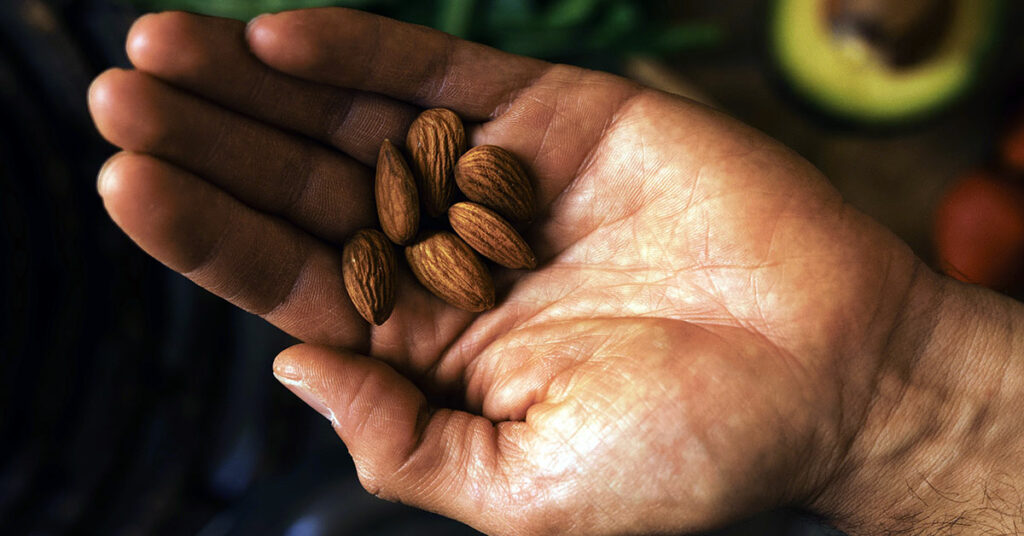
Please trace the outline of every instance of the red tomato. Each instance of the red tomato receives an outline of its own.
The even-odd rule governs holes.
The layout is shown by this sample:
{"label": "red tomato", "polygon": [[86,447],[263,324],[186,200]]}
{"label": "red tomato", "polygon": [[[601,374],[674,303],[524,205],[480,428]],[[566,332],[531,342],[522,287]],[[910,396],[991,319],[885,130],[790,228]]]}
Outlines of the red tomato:
{"label": "red tomato", "polygon": [[960,280],[995,288],[1005,288],[1017,285],[1024,270],[1024,188],[998,179],[987,172],[981,171],[969,175],[957,181],[941,200],[936,213],[934,236],[940,268],[948,274]]}

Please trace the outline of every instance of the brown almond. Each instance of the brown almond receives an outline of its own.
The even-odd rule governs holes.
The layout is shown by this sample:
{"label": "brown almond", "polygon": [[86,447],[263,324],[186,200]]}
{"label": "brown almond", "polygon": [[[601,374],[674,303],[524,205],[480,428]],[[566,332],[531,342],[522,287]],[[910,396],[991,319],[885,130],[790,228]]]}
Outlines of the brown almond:
{"label": "brown almond", "polygon": [[513,269],[532,269],[536,267],[536,258],[531,248],[509,222],[500,217],[497,213],[479,204],[470,202],[460,202],[451,206],[448,211],[449,221],[453,230],[475,250],[485,257],[503,266]]}
{"label": "brown almond", "polygon": [[450,203],[453,187],[453,174],[456,163],[466,148],[466,135],[461,119],[451,110],[436,108],[424,111],[412,122],[407,134],[406,145],[410,153],[413,167],[418,185],[420,198],[427,215],[435,218],[444,215]]}
{"label": "brown almond", "polygon": [[395,284],[396,260],[392,244],[384,234],[374,229],[364,229],[359,231],[346,242],[342,255],[342,268],[344,282],[351,301],[361,316],[369,322],[375,325],[383,324],[391,315],[395,302]]}
{"label": "brown almond", "polygon": [[503,148],[492,145],[482,145],[469,150],[458,160],[455,171],[455,179],[459,188],[470,200],[489,207],[508,219],[516,221],[529,221],[532,216],[535,199],[533,188],[523,167],[513,154]]}
{"label": "brown almond", "polygon": [[437,231],[424,236],[405,248],[405,256],[413,273],[420,283],[434,294],[455,307],[473,312],[479,312],[492,308],[495,300],[494,286],[490,274],[479,258],[463,240],[450,232]]}
{"label": "brown almond", "polygon": [[389,140],[385,139],[380,148],[377,163],[375,185],[375,195],[379,222],[384,233],[395,243],[404,245],[414,238],[418,230],[419,220],[419,200],[413,176],[402,154]]}

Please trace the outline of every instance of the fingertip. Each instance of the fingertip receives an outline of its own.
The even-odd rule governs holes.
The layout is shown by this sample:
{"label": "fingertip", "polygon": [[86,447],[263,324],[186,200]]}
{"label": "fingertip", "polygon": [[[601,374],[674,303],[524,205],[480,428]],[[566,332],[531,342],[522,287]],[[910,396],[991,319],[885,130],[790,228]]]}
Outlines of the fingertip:
{"label": "fingertip", "polygon": [[392,395],[380,387],[389,382],[380,375],[386,366],[361,355],[316,344],[299,344],[280,352],[273,362],[273,373],[276,379],[312,408],[329,420],[344,440],[352,425],[352,419],[362,419],[366,411],[367,391],[376,404]]}
{"label": "fingertip", "polygon": [[109,158],[100,170],[97,187],[107,209],[113,219],[123,227],[126,222],[130,223],[142,217],[145,209],[140,210],[140,206],[150,205],[153,197],[157,195],[154,191],[154,182],[158,184],[165,180],[166,172],[158,160],[144,155],[126,152],[120,152]]}
{"label": "fingertip", "polygon": [[117,168],[118,162],[128,153],[120,152],[111,157],[104,163],[99,172],[97,178],[97,190],[100,196],[105,199],[109,197],[114,197],[122,186],[120,180],[123,175]]}
{"label": "fingertip", "polygon": [[133,65],[138,66],[137,59],[140,55],[144,56],[151,43],[153,21],[160,15],[155,13],[147,13],[137,18],[132,24],[128,32],[125,43],[125,49],[129,59]]}
{"label": "fingertip", "polygon": [[321,394],[320,400],[337,414],[346,429],[350,428],[350,417],[360,421],[368,412],[402,412],[423,402],[422,393],[406,379],[385,363],[351,351],[313,344],[298,344],[284,350],[278,354],[273,363],[273,374],[289,386],[299,381],[307,390]]}
{"label": "fingertip", "polygon": [[190,57],[190,40],[185,38],[184,31],[187,24],[189,15],[182,12],[164,12],[144,15],[135,21],[130,30],[126,39],[126,51],[129,59],[136,68],[147,70],[157,70],[169,62],[181,63],[181,59]]}
{"label": "fingertip", "polygon": [[207,229],[214,228],[225,218],[223,211],[215,209],[196,211],[195,207],[209,204],[209,188],[185,172],[159,159],[144,154],[121,152],[109,159],[100,172],[98,187],[105,208],[113,221],[145,251],[176,271],[187,272],[199,264],[208,252],[203,245],[211,241],[210,237],[203,234]]}
{"label": "fingertip", "polygon": [[97,127],[103,127],[99,123],[113,107],[113,103],[116,99],[117,86],[122,77],[125,70],[118,68],[111,68],[98,75],[91,83],[87,91],[87,102],[90,112],[97,123]]}
{"label": "fingertip", "polygon": [[246,36],[249,36],[254,30],[254,28],[258,26],[260,21],[272,15],[273,14],[267,13],[263,13],[254,17],[248,21],[246,25],[245,32]]}
{"label": "fingertip", "polygon": [[276,26],[271,22],[275,15],[265,13],[255,17],[248,22],[245,29],[245,37],[251,51],[258,56],[260,51],[273,48],[277,41]]}
{"label": "fingertip", "polygon": [[313,29],[308,27],[308,18],[314,15],[311,11],[319,10],[303,10],[260,15],[249,22],[246,28],[246,38],[250,51],[265,64],[287,72],[304,69],[316,64],[322,51],[315,46],[309,36]]}
{"label": "fingertip", "polygon": [[179,77],[203,71],[203,64],[212,61],[211,39],[222,36],[224,32],[230,28],[239,29],[236,21],[220,20],[180,11],[170,11],[142,16],[135,21],[126,40],[126,51],[133,65],[142,70],[162,76]]}
{"label": "fingertip", "polygon": [[309,374],[298,357],[304,352],[301,348],[293,347],[283,351],[275,358],[273,366],[273,374],[278,381],[306,404],[331,422],[332,426],[337,427],[339,424],[333,408],[329,406],[328,393],[324,392],[322,384]]}
{"label": "fingertip", "polygon": [[140,172],[146,173],[139,168],[140,156],[122,152],[114,155],[104,164],[99,173],[97,184],[98,191],[103,201],[103,205],[111,219],[130,236],[133,236],[135,228],[139,227],[142,216],[137,208],[137,203],[144,202],[145,191],[132,192],[131,180],[138,177]]}
{"label": "fingertip", "polygon": [[155,105],[154,101],[156,88],[150,79],[138,71],[116,68],[112,68],[99,75],[92,83],[88,91],[88,105],[95,124],[100,134],[108,141],[123,148],[135,150],[143,150],[159,142],[166,124],[154,118]]}
{"label": "fingertip", "polygon": [[335,391],[339,386],[339,382],[349,379],[353,372],[361,369],[361,364],[366,358],[352,353],[321,345],[303,343],[289,347],[278,354],[273,363],[273,374],[284,383],[300,381],[309,388],[316,390]]}
{"label": "fingertip", "polygon": [[301,359],[305,352],[306,344],[298,344],[281,351],[275,358],[272,367],[274,376],[279,379],[283,378],[287,380],[301,380],[305,376],[303,363]]}

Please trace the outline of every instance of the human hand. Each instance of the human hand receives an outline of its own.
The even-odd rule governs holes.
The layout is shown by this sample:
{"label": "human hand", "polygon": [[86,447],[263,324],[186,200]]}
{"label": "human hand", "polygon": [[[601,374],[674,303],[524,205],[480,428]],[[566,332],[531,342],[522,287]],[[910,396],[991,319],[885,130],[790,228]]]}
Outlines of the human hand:
{"label": "human hand", "polygon": [[[512,56],[422,28],[348,10],[326,8],[265,16],[245,27],[233,21],[170,12],[139,19],[127,40],[135,71],[108,70],[90,88],[90,105],[101,134],[127,151],[113,157],[100,173],[99,188],[111,217],[148,253],[199,284],[307,342],[279,355],[274,374],[327,417],[349,448],[366,489],[382,496],[440,512],[493,534],[697,531],[780,504],[803,506],[843,521],[850,514],[837,490],[866,493],[850,475],[868,464],[862,439],[885,425],[869,426],[895,407],[879,399],[880,385],[921,363],[919,348],[938,322],[933,315],[943,284],[894,236],[849,206],[812,166],[765,136],[705,107],[609,75]],[[382,139],[400,140],[419,109],[449,107],[471,122],[470,145],[497,143],[520,156],[536,181],[539,214],[527,235],[541,262],[533,273],[499,271],[499,305],[480,315],[452,309],[401,273],[395,312],[383,326],[370,328],[355,314],[340,279],[339,246],[352,231],[374,224],[371,169]]]}

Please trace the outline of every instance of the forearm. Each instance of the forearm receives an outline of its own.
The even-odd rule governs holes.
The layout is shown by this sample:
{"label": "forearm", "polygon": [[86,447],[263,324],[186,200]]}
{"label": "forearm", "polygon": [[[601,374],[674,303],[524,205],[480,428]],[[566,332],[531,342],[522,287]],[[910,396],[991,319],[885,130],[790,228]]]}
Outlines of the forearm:
{"label": "forearm", "polygon": [[839,473],[818,500],[817,508],[831,516],[836,525],[854,536],[865,534],[919,534],[964,535],[1016,534],[1024,529],[1024,304],[989,291],[964,285],[929,272],[922,275],[908,301],[905,316],[894,331],[888,354],[875,382],[871,405],[859,434],[849,446]]}

